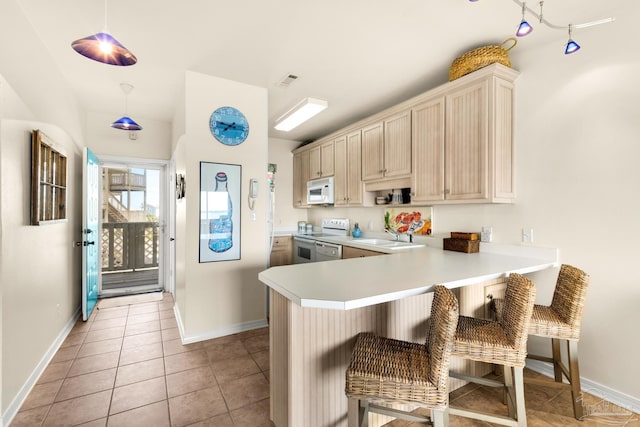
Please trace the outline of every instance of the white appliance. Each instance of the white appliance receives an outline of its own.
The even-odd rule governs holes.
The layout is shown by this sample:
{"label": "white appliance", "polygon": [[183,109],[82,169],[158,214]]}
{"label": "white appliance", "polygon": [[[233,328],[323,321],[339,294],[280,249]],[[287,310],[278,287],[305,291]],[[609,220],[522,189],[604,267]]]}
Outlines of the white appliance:
{"label": "white appliance", "polygon": [[343,218],[324,218],[321,224],[321,232],[317,233],[299,233],[294,236],[293,249],[294,250],[293,259],[294,264],[340,259],[342,256],[342,245],[322,241],[322,237],[333,236],[348,236],[350,225],[349,219]]}
{"label": "white appliance", "polygon": [[329,205],[334,204],[334,178],[330,177],[307,181],[307,203],[311,205]]}

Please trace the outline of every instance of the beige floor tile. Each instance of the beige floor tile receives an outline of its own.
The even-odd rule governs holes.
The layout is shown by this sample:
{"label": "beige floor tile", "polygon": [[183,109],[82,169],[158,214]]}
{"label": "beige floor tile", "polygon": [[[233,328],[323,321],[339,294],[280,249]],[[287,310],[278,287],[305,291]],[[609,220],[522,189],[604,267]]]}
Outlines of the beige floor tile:
{"label": "beige floor tile", "polygon": [[49,410],[50,406],[47,405],[28,410],[22,410],[18,412],[11,423],[11,427],[27,427],[40,426],[45,418]]}
{"label": "beige floor tile", "polygon": [[161,324],[161,329],[166,329],[175,328],[178,326],[175,318],[165,318],[167,319],[162,319],[160,320]]}
{"label": "beige floor tile", "polygon": [[106,390],[112,389],[115,382],[116,368],[94,372],[65,379],[56,397],[55,401],[57,402]]}
{"label": "beige floor tile", "polygon": [[123,307],[119,307],[103,308],[102,309],[98,308],[95,319],[97,321],[101,320],[105,320],[122,317],[126,317],[129,313],[129,309],[128,305]]}
{"label": "beige floor tile", "polygon": [[163,310],[159,311],[159,317],[161,320],[164,319],[175,319],[175,315],[173,309],[166,309],[168,310]]}
{"label": "beige floor tile", "polygon": [[129,326],[140,323],[146,323],[160,320],[159,319],[159,315],[157,311],[153,313],[147,313],[135,315],[129,315],[127,319],[127,326]]}
{"label": "beige floor tile", "polygon": [[75,358],[81,346],[82,345],[71,345],[71,346],[60,348],[52,359],[51,363],[56,363],[71,360]]}
{"label": "beige floor tile", "polygon": [[209,419],[227,412],[227,408],[218,386],[205,389],[182,395],[169,399],[169,403],[171,422],[172,427],[186,426],[197,422]]}
{"label": "beige floor tile", "polygon": [[261,334],[259,335],[252,336],[242,341],[246,348],[249,353],[252,353],[260,351],[269,350],[269,334]]}
{"label": "beige floor tile", "polygon": [[120,366],[143,361],[158,358],[163,356],[163,351],[161,343],[155,343],[128,349],[123,349],[120,355]]}
{"label": "beige floor tile", "polygon": [[119,317],[115,318],[101,320],[97,320],[93,322],[89,330],[92,331],[117,327],[121,327],[126,325],[127,319],[126,317]]}
{"label": "beige floor tile", "polygon": [[163,341],[164,356],[168,356],[181,353],[189,351],[198,350],[204,348],[201,342],[183,345],[180,339],[176,339],[174,340],[167,340]]}
{"label": "beige floor tile", "polygon": [[232,410],[231,414],[235,427],[270,427],[275,425],[270,420],[270,400],[268,398],[233,411]]}
{"label": "beige floor tile", "polygon": [[152,320],[152,321],[136,323],[132,324],[127,324],[125,331],[125,336],[129,336],[134,335],[151,332],[160,331],[160,320]]}
{"label": "beige floor tile", "polygon": [[117,351],[121,350],[122,342],[122,338],[115,338],[106,340],[88,343],[84,343],[80,348],[78,352],[76,357],[79,358],[85,357]]}
{"label": "beige floor tile", "polygon": [[96,420],[90,421],[86,423],[80,424],[76,427],[106,427],[107,423],[107,417],[103,418],[101,418]]}
{"label": "beige floor tile", "polygon": [[227,412],[218,416],[189,425],[189,427],[234,427],[234,425],[230,415]]}
{"label": "beige floor tile", "polygon": [[165,367],[167,375],[181,371],[209,365],[206,353],[203,349],[193,351],[182,353],[165,357]]}
{"label": "beige floor tile", "polygon": [[135,335],[125,336],[123,340],[123,349],[127,349],[155,343],[160,343],[162,339],[161,338],[161,334],[159,330],[151,332],[147,332]]}
{"label": "beige floor tile", "polygon": [[118,387],[158,377],[164,376],[164,362],[163,357],[149,360],[123,366],[120,366],[117,371],[115,386]]}
{"label": "beige floor tile", "polygon": [[226,402],[230,410],[238,409],[249,404],[254,403],[269,397],[269,385],[262,373],[257,374],[245,377],[225,383],[220,383],[220,387]]}
{"label": "beige floor tile", "polygon": [[115,368],[118,364],[118,360],[120,355],[119,351],[106,353],[75,359],[67,375],[69,377],[85,374],[106,369]]}
{"label": "beige floor tile", "polygon": [[43,424],[43,427],[56,427],[73,426],[106,417],[109,407],[112,390],[105,391],[64,401],[53,404]]}
{"label": "beige floor tile", "polygon": [[162,400],[162,401],[134,409],[110,416],[108,422],[108,427],[125,427],[138,426],[161,427],[170,427],[168,405],[167,400]]}
{"label": "beige floor tile", "polygon": [[226,359],[211,363],[214,374],[219,383],[223,383],[234,380],[261,372],[260,368],[258,366],[250,356],[241,357],[230,359]]}
{"label": "beige floor tile", "polygon": [[129,316],[135,316],[143,314],[152,313],[157,313],[159,310],[158,303],[146,303],[148,304],[132,305],[129,311]]}
{"label": "beige floor tile", "polygon": [[168,394],[169,398],[214,386],[217,385],[216,380],[210,367],[208,366],[183,371],[172,374],[166,376]]}
{"label": "beige floor tile", "polygon": [[95,330],[88,332],[84,340],[84,343],[87,343],[99,341],[111,339],[120,338],[124,336],[124,326],[119,326],[117,327]]}
{"label": "beige floor tile", "polygon": [[210,361],[212,363],[224,360],[249,356],[250,355],[241,341],[219,342],[215,340],[207,342],[204,346]]}
{"label": "beige floor tile", "polygon": [[64,348],[72,346],[81,345],[83,342],[88,332],[73,332],[69,334],[61,346],[61,348]]}
{"label": "beige floor tile", "polygon": [[173,311],[174,303],[173,301],[164,301],[158,304],[159,311],[165,311],[169,310]]}
{"label": "beige floor tile", "polygon": [[70,360],[62,362],[54,363],[50,363],[39,378],[37,383],[41,384],[62,379],[64,379],[72,366],[73,360]]}
{"label": "beige floor tile", "polygon": [[58,380],[56,381],[35,385],[25,400],[20,410],[25,410],[32,409],[37,407],[49,405],[53,403],[58,392],[64,380]]}
{"label": "beige floor tile", "polygon": [[266,371],[269,370],[269,350],[266,350],[257,352],[251,354],[251,356],[262,371]]}
{"label": "beige floor tile", "polygon": [[163,341],[165,341],[177,339],[181,339],[180,332],[179,334],[179,330],[176,326],[176,328],[163,329],[161,330],[162,336]]}
{"label": "beige floor tile", "polygon": [[147,405],[167,399],[165,380],[164,376],[120,387],[114,388],[109,414],[111,415]]}

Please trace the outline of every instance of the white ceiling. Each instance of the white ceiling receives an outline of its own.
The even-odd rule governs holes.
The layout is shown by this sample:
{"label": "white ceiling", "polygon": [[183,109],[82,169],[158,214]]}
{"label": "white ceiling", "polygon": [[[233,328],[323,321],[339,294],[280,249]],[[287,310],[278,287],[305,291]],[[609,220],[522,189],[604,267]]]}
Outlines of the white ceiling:
{"label": "white ceiling", "polygon": [[[105,30],[105,0],[17,0],[24,12],[86,110],[113,114],[114,120],[124,113],[124,96],[119,85],[124,81],[136,87],[128,97],[128,113],[144,126],[144,118],[171,122],[186,69],[268,88],[270,137],[303,141],[312,140],[446,81],[451,61],[464,52],[479,46],[498,43],[514,34],[522,12],[512,0],[398,0],[394,1],[368,0],[177,0],[108,0],[108,31],[138,57],[138,64],[127,67],[110,66],[86,59],[71,49],[71,41]],[[546,0],[544,18],[561,25],[594,20],[615,15],[615,0]],[[327,99],[330,108],[290,133],[273,130],[274,120],[305,96]],[[541,26],[531,17],[535,30],[512,51],[520,55],[540,44],[553,43],[563,50],[568,34]],[[287,88],[277,87],[277,82],[290,72],[300,78]],[[530,1],[529,6],[537,10],[539,1]],[[580,39],[577,30],[573,38]]]}

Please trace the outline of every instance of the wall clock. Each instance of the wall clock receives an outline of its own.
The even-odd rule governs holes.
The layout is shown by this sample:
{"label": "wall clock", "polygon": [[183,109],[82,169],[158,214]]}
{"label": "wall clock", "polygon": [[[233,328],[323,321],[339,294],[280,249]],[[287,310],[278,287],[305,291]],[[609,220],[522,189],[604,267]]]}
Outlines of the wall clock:
{"label": "wall clock", "polygon": [[234,107],[225,106],[217,109],[211,114],[210,121],[210,130],[212,134],[217,140],[223,144],[231,146],[238,145],[245,141],[249,133],[249,124],[244,114]]}

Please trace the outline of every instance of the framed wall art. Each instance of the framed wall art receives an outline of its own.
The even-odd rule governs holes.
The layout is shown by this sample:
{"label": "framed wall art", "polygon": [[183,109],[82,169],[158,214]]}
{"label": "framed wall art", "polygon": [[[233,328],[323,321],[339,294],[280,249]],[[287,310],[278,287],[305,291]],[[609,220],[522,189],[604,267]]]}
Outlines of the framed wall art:
{"label": "framed wall art", "polygon": [[241,255],[240,246],[240,238],[241,224],[240,220],[241,166],[232,164],[200,162],[200,212],[199,263],[234,260],[239,260]]}
{"label": "framed wall art", "polygon": [[31,225],[38,225],[66,221],[67,217],[67,157],[55,148],[55,143],[39,130],[33,130],[32,135],[31,198]]}

